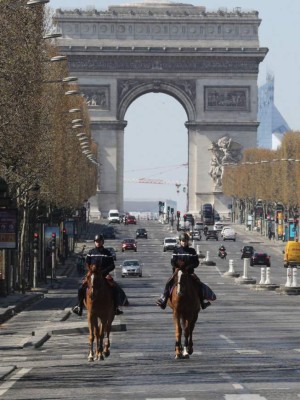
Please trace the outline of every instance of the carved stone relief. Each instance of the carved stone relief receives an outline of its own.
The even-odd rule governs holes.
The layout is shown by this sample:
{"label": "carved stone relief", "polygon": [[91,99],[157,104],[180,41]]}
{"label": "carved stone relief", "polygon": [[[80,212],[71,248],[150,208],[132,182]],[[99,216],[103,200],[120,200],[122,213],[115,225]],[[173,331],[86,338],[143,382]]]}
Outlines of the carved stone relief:
{"label": "carved stone relief", "polygon": [[153,84],[153,90],[159,92],[162,84],[168,84],[179,89],[185,93],[187,97],[189,97],[192,103],[195,105],[196,97],[196,84],[194,80],[175,80],[177,81],[171,80],[148,80],[145,79],[141,80],[118,80],[118,102],[120,102],[127,93],[132,89],[138,86],[148,84]]}
{"label": "carved stone relief", "polygon": [[232,140],[229,135],[225,135],[215,142],[212,142],[211,146],[208,150],[212,151],[212,156],[210,166],[209,174],[212,178],[215,186],[215,191],[222,191],[222,181],[224,166],[227,163],[238,163],[242,158],[242,145]]}
{"label": "carved stone relief", "polygon": [[250,87],[210,87],[208,86],[204,88],[205,106],[205,111],[226,111],[230,110],[235,111],[250,111]]}
{"label": "carved stone relief", "polygon": [[[244,57],[232,58],[204,57],[184,57],[184,55],[178,56],[162,57],[153,52],[152,57],[147,57],[131,55],[126,56],[116,55],[107,56],[103,54],[101,55],[70,55],[69,57],[71,70],[75,72],[78,71],[97,71],[101,72],[105,71],[122,72],[132,71],[141,72],[152,72],[156,71],[177,72],[219,73],[217,72],[228,73],[242,72],[247,73],[258,73],[258,64],[256,60]],[[249,88],[240,88],[242,92],[241,95],[247,95],[249,98]],[[212,89],[218,90],[221,88],[209,88],[207,93],[211,93]]]}
{"label": "carved stone relief", "polygon": [[101,110],[108,110],[110,109],[110,105],[109,86],[104,85],[106,86],[82,86],[80,89],[82,92],[88,106],[90,107],[94,107]]}

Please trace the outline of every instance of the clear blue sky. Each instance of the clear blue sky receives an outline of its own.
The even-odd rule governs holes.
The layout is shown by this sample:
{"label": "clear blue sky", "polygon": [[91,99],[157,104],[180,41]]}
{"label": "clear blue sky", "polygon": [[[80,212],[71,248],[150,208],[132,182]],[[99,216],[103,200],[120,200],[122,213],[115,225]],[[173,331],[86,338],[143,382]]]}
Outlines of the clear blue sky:
{"label": "clear blue sky", "polygon": [[[187,133],[183,123],[187,120],[186,115],[180,104],[170,97],[162,94],[148,94],[137,99],[130,107],[124,118],[129,122],[125,132],[125,178],[136,178],[145,177],[163,179],[167,181],[179,180],[186,181],[187,168],[180,165],[187,163]],[[221,7],[226,7],[229,11],[236,7],[241,7],[243,11],[252,10],[257,10],[262,21],[259,30],[260,46],[269,48],[269,52],[260,68],[258,84],[264,84],[267,72],[271,72],[275,78],[275,104],[291,128],[296,131],[300,131],[300,47],[299,43],[300,33],[300,0],[286,0],[282,2],[274,2],[270,0],[222,0],[186,1],[181,2],[206,7],[207,11],[214,11]],[[178,201],[179,208],[184,212],[185,195],[182,191],[177,195],[175,185],[157,185],[125,183],[125,198],[134,199],[138,198],[160,200],[170,198]],[[128,3],[140,3],[144,1],[132,0],[50,0],[50,8],[80,8],[84,9],[88,6],[93,6],[101,11],[111,5],[118,5]],[[140,130],[146,123],[147,129]]]}

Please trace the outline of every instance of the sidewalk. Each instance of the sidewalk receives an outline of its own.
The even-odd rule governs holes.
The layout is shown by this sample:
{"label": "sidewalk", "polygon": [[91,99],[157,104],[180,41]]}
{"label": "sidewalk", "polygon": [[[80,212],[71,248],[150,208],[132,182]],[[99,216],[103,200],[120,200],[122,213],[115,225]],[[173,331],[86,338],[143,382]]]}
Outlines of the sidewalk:
{"label": "sidewalk", "polygon": [[[10,294],[5,297],[0,297],[0,325],[11,318],[16,314],[27,308],[31,305],[43,298],[45,293],[47,293],[49,289],[58,288],[60,284],[58,279],[54,280],[52,284],[48,278],[48,283],[39,283],[37,288],[29,290],[24,293],[19,292],[15,292]],[[56,269],[56,274],[57,278],[61,276],[65,276],[68,269],[74,266],[75,259],[72,255],[70,258],[66,260],[65,265],[58,265]]]}

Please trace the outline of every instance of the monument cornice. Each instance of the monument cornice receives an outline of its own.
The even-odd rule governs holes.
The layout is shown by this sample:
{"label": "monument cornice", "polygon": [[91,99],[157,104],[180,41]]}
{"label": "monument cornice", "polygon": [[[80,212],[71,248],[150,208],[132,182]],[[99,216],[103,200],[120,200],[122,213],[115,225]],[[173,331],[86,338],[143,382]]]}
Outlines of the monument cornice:
{"label": "monument cornice", "polygon": [[253,121],[249,121],[241,122],[243,121],[233,122],[226,122],[222,121],[218,122],[210,121],[189,121],[185,123],[186,128],[192,131],[199,130],[199,133],[206,131],[219,131],[224,132],[224,130],[229,131],[239,132],[243,131],[252,132],[256,131],[259,125],[259,122]]}
{"label": "monument cornice", "polygon": [[95,119],[96,120],[91,120],[90,123],[91,126],[96,129],[105,130],[110,129],[123,131],[127,125],[127,121],[121,120],[123,121],[119,121],[117,120],[111,121],[99,120],[99,121]]}
{"label": "monument cornice", "polygon": [[96,55],[86,54],[82,55],[74,54],[67,54],[70,68],[74,73],[87,71],[94,72],[117,72],[162,73],[166,72],[195,74],[202,73],[258,73],[258,67],[264,56],[258,55],[250,57],[242,53],[240,56],[227,56],[215,54],[210,56],[204,55],[199,56],[195,55],[162,55],[150,56],[138,54],[132,54],[116,56],[111,54],[104,55],[94,54]]}

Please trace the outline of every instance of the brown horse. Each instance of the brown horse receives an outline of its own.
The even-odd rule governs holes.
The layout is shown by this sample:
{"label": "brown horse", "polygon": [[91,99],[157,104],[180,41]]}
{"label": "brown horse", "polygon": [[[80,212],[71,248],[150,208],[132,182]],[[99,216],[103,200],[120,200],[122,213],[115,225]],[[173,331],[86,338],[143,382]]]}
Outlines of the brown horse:
{"label": "brown horse", "polygon": [[[102,273],[97,269],[96,265],[90,265],[87,277],[88,287],[85,302],[85,306],[87,310],[87,315],[89,330],[89,350],[88,361],[100,360],[104,360],[104,356],[107,357],[110,355],[110,342],[109,338],[111,330],[112,323],[114,319],[114,305],[112,288],[109,285],[106,278],[102,276]],[[96,355],[94,356],[93,344],[96,336]],[[105,334],[106,336],[106,342],[103,348],[103,345]]]}
{"label": "brown horse", "polygon": [[[193,342],[192,338],[193,332],[198,316],[200,309],[199,288],[197,287],[197,283],[191,275],[186,272],[179,270],[175,279],[175,286],[169,299],[167,304],[173,309],[173,319],[175,327],[175,336],[176,340],[175,345],[175,358],[188,358],[193,352]],[[184,332],[184,348],[181,343],[182,331]]]}

